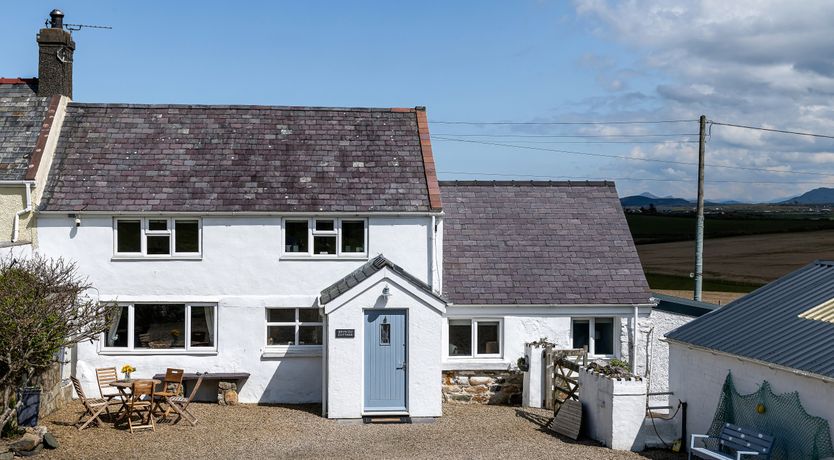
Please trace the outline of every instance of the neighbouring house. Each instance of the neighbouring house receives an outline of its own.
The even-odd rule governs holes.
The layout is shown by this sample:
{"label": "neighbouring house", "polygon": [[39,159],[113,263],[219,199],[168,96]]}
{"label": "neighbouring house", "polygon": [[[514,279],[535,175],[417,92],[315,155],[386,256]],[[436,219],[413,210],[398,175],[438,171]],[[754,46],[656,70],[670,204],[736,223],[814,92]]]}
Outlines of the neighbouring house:
{"label": "neighbouring house", "polygon": [[[831,425],[834,421],[834,262],[816,261],[714,311],[692,321],[665,335],[669,343],[670,387],[676,398],[688,402],[687,429],[689,433],[706,433],[713,423],[727,376],[731,373],[735,391],[743,395],[764,391],[779,394],[798,392],[798,399],[787,408],[777,406],[774,397],[757,398],[753,403],[761,402],[761,407],[747,407],[744,414],[733,413],[739,424],[756,424],[755,428],[777,436],[776,449],[780,444],[780,437],[793,437],[790,427],[801,427],[808,415],[822,417]],[[811,443],[804,443],[803,449],[811,449]],[[723,406],[722,411],[732,410]]]}
{"label": "neighbouring house", "polygon": [[511,402],[519,399],[514,364],[523,354],[524,342],[546,338],[566,348],[586,346],[595,359],[624,358],[644,370],[646,336],[638,326],[648,320],[651,310],[650,294],[612,182],[437,182],[425,108],[352,108],[91,103],[69,102],[58,108],[62,115],[46,186],[36,208],[37,252],[73,260],[96,288],[98,298],[121,306],[115,321],[98,342],[79,344],[72,354],[74,372],[91,394],[96,394],[95,367],[136,366],[135,377],[150,377],[170,366],[198,372],[249,374],[239,387],[240,402],[285,403],[322,402],[324,415],[335,419],[398,413],[420,418],[441,416],[443,398],[483,402]]}

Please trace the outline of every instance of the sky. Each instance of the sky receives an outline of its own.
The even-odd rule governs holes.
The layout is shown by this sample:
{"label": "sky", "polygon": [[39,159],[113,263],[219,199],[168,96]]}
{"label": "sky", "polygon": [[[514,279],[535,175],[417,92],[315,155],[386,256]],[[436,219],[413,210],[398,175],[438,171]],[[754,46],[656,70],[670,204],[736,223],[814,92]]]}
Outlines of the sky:
{"label": "sky", "polygon": [[[621,196],[646,192],[690,198],[696,196],[698,117],[705,114],[709,121],[834,135],[834,43],[830,33],[834,18],[834,2],[822,0],[785,1],[709,0],[680,2],[641,0],[395,2],[255,1],[49,1],[31,0],[0,5],[0,77],[28,77],[37,75],[36,33],[52,8],[62,8],[67,23],[113,26],[113,30],[89,29],[75,30],[74,101],[101,102],[399,107],[427,106],[439,179],[614,180]],[[788,135],[708,123],[705,194],[708,200],[768,201],[791,197],[813,188],[834,185],[834,139]]]}

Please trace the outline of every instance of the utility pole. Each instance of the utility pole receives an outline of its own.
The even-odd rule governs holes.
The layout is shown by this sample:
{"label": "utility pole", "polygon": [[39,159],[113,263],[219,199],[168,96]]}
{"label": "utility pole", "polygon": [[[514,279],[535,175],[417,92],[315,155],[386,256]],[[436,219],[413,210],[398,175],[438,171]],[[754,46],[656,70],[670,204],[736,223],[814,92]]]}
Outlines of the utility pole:
{"label": "utility pole", "polygon": [[699,121],[700,126],[699,133],[699,155],[698,178],[697,205],[696,212],[697,216],[696,231],[695,257],[694,288],[694,301],[702,301],[703,267],[703,252],[704,230],[704,179],[705,147],[706,115],[701,115]]}

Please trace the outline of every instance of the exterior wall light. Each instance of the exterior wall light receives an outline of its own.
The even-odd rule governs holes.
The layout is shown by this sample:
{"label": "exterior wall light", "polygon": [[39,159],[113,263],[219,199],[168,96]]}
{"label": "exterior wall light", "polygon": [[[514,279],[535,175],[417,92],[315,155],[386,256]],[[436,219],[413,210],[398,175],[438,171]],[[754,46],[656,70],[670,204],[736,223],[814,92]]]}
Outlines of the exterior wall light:
{"label": "exterior wall light", "polygon": [[390,298],[391,294],[389,286],[386,285],[383,289],[382,292],[382,297],[386,299]]}

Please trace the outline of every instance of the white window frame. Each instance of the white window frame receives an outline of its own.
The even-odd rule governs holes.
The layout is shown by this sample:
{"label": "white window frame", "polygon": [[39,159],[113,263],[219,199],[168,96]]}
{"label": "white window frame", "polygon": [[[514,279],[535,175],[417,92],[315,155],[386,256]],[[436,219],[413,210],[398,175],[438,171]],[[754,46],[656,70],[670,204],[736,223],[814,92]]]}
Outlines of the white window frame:
{"label": "white window frame", "polygon": [[[302,259],[315,258],[327,259],[342,258],[367,259],[369,252],[369,226],[367,218],[359,217],[341,217],[319,216],[318,217],[300,218],[294,218],[290,217],[282,219],[281,240],[281,257],[287,259],[298,258]],[[364,241],[363,252],[343,252],[342,247],[342,239],[343,235],[342,224],[346,221],[350,222],[354,221],[363,222],[364,232]],[[307,243],[308,248],[307,252],[290,252],[286,250],[286,230],[288,222],[303,222],[307,222]],[[315,247],[314,240],[316,236],[336,236],[336,254],[317,254],[313,251]],[[332,220],[334,223],[334,230],[315,230],[315,222],[318,220]]]}
{"label": "white window frame", "polygon": [[[504,344],[504,325],[503,318],[477,317],[450,317],[447,321],[446,347],[444,351],[450,360],[457,360],[488,359],[503,358]],[[472,351],[470,355],[450,355],[448,349],[450,338],[450,321],[470,321],[471,327],[471,334],[470,338]],[[487,322],[498,323],[498,346],[499,352],[495,354],[480,354],[477,350],[477,326],[479,322]]]}
{"label": "white window frame", "polygon": [[[115,217],[113,220],[113,259],[134,259],[138,258],[157,259],[198,259],[202,258],[203,241],[202,226],[202,219],[197,217]],[[118,225],[119,221],[139,221],[140,225],[140,252],[118,252]],[[198,227],[198,252],[176,252],[176,221],[189,221],[196,222]],[[169,236],[169,254],[147,254],[147,240],[148,236]],[[166,220],[167,230],[149,230],[149,222],[152,220]]]}
{"label": "white window frame", "polygon": [[[128,334],[126,347],[113,347],[107,346],[106,333],[102,333],[99,348],[99,353],[112,355],[129,354],[161,355],[166,354],[215,354],[218,348],[219,310],[217,303],[193,302],[164,302],[147,302],[119,303],[118,307],[127,307],[128,319],[127,330]],[[135,348],[135,308],[140,308],[144,305],[185,305],[184,348],[159,349]],[[214,307],[213,335],[214,345],[210,347],[191,346],[191,307]]]}
{"label": "white window frame", "polygon": [[[313,354],[320,353],[323,347],[324,335],[325,335],[324,324],[320,309],[311,307],[284,307],[272,306],[265,308],[264,346],[266,351],[282,353],[294,352],[297,354],[303,354],[307,352]],[[268,343],[269,337],[269,326],[295,326],[295,332],[294,340],[295,344],[291,345],[271,345]],[[299,326],[317,326],[321,327],[321,338],[322,344],[318,345],[298,345],[299,337]],[[281,310],[293,309],[295,321],[290,322],[269,322],[269,310]],[[300,310],[318,311],[320,317],[320,321],[300,321]]]}
{"label": "white window frame", "polygon": [[[588,321],[588,355],[597,358],[619,358],[619,337],[617,333],[619,329],[619,324],[618,317],[604,316],[600,316],[598,317],[571,317],[571,331],[570,342],[572,346],[575,333],[575,321]],[[612,354],[597,354],[595,348],[595,323],[596,319],[610,319],[612,322]]]}

